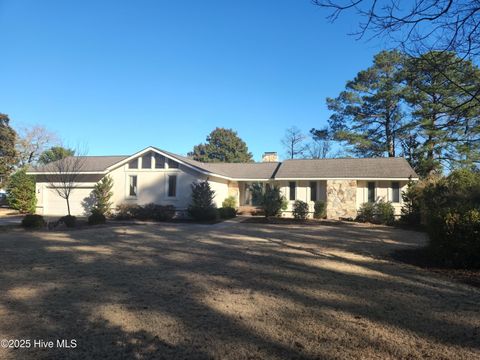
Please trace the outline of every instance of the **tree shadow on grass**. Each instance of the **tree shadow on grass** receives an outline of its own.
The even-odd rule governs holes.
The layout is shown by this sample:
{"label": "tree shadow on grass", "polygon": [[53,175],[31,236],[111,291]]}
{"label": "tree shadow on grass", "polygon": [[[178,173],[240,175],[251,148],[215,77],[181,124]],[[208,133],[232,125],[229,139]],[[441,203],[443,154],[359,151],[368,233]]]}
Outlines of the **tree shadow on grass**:
{"label": "tree shadow on grass", "polygon": [[[414,271],[369,258],[342,256],[338,250],[356,254],[353,237],[358,236],[356,241],[373,242],[375,236],[396,237],[381,232],[345,230],[342,234],[345,244],[308,233],[293,231],[280,235],[276,229],[240,225],[219,229],[197,226],[168,224],[118,228],[102,228],[62,233],[19,233],[18,238],[0,237],[2,248],[0,255],[0,334],[10,338],[77,339],[77,349],[33,350],[22,349],[9,351],[6,358],[151,358],[354,358],[358,355],[377,357],[422,357],[429,354],[470,355],[478,352],[478,308],[479,292],[419,275]],[[267,237],[293,243],[293,248],[269,241]],[[415,338],[425,339],[421,346],[413,346]],[[379,337],[374,327],[382,329],[387,335]],[[404,336],[402,347],[393,336]],[[319,251],[315,253],[302,250],[302,246]]]}

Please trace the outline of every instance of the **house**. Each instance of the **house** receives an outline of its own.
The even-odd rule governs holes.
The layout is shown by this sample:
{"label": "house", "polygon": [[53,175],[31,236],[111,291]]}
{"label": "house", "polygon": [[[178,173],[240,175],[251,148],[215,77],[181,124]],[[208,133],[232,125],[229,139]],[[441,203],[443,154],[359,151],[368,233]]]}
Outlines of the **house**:
{"label": "house", "polygon": [[[293,201],[300,200],[307,202],[313,212],[314,201],[321,200],[326,203],[327,217],[333,219],[355,217],[360,206],[363,202],[392,201],[396,214],[400,214],[402,203],[401,194],[410,178],[417,180],[417,176],[406,160],[402,158],[369,158],[355,159],[349,158],[309,160],[286,160],[278,163],[275,153],[266,153],[262,162],[254,163],[203,163],[153,147],[149,147],[130,156],[91,156],[83,157],[74,189],[71,194],[70,200],[71,214],[76,215],[88,215],[93,201],[91,193],[94,185],[104,176],[109,175],[113,180],[113,207],[123,203],[140,204],[153,203],[173,205],[179,211],[185,210],[188,206],[191,196],[191,183],[207,179],[216,195],[214,200],[219,208],[227,196],[234,196],[240,206],[255,205],[255,200],[252,196],[252,186],[264,186],[268,183],[278,185],[289,203],[286,214],[291,213]],[[52,174],[48,166],[34,169],[28,172],[36,176],[37,213],[44,215],[63,215],[67,213],[66,203],[51,186]]]}

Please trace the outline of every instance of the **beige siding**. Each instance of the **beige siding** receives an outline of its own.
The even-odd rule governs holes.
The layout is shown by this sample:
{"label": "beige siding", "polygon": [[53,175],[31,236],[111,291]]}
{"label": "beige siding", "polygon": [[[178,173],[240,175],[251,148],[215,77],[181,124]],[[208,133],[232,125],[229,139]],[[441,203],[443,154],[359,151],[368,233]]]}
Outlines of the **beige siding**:
{"label": "beige siding", "polygon": [[[392,201],[392,191],[391,187],[392,181],[381,180],[379,181],[374,181],[376,190],[375,195],[375,200],[378,201],[382,200],[385,201]],[[361,204],[368,201],[368,187],[367,183],[371,181],[361,180],[357,180],[357,208],[361,207]],[[396,203],[391,202],[395,210],[395,215],[400,215],[403,204],[402,195],[401,197],[402,192],[406,190],[408,181],[399,181],[400,185],[400,202]]]}

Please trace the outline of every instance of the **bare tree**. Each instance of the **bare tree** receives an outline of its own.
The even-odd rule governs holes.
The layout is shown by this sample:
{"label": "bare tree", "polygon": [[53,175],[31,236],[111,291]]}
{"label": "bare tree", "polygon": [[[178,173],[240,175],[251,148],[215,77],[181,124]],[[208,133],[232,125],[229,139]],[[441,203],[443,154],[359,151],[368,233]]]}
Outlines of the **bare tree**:
{"label": "bare tree", "polygon": [[[406,53],[414,57],[419,56],[430,51],[453,52],[459,55],[460,60],[470,59],[477,62],[480,57],[480,0],[415,0],[406,4],[396,0],[312,0],[314,4],[333,10],[328,18],[333,22],[343,13],[347,11],[354,11],[364,20],[359,23],[359,30],[353,34],[358,38],[383,36],[391,40]],[[448,68],[456,64],[441,63],[428,65],[435,65],[439,73],[446,77],[448,81],[456,85],[465,92],[468,98],[464,101],[480,103],[480,88],[472,92],[454,79],[449,79],[446,74]],[[424,61],[429,61],[428,57]]]}
{"label": "bare tree", "polygon": [[21,128],[19,132],[19,136],[17,140],[16,147],[18,158],[19,166],[22,167],[27,165],[34,164],[38,161],[39,156],[48,148],[54,145],[59,145],[59,140],[56,134],[47,130],[44,126],[36,125],[29,128]]}
{"label": "bare tree", "polygon": [[44,166],[45,172],[47,172],[46,178],[49,185],[60,197],[66,200],[68,215],[71,215],[70,206],[70,197],[72,193],[78,186],[79,180],[81,175],[80,171],[85,167],[86,157],[77,155],[82,154],[86,153],[77,148],[75,152],[77,156],[70,156],[50,163]]}
{"label": "bare tree", "polygon": [[286,151],[287,158],[293,159],[297,157],[302,157],[304,154],[307,148],[305,141],[307,137],[301,130],[294,126],[287,129],[284,138],[280,141],[284,147]]}
{"label": "bare tree", "polygon": [[330,136],[328,128],[317,129],[313,128],[310,130],[310,134],[313,140],[307,145],[306,152],[306,157],[313,159],[323,159],[328,157],[331,150],[331,145]]}

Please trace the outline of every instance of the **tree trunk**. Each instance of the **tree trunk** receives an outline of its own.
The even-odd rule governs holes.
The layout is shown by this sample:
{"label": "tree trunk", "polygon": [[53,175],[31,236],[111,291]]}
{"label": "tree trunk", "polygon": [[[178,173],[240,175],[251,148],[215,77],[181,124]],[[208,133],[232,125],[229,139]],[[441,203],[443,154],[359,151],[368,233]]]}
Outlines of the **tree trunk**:
{"label": "tree trunk", "polygon": [[70,212],[69,197],[66,198],[67,205],[68,215],[70,216],[71,215]]}

